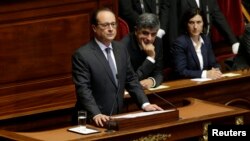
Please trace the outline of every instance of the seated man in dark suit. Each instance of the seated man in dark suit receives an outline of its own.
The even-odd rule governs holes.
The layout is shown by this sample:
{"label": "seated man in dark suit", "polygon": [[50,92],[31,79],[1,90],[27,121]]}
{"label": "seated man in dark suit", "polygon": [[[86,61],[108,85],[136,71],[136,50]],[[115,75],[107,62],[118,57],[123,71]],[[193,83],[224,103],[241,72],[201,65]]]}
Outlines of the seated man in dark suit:
{"label": "seated man in dark suit", "polygon": [[136,72],[142,86],[146,89],[153,87],[159,86],[162,83],[163,79],[163,75],[162,71],[163,67],[163,59],[162,44],[161,39],[156,36],[157,33],[160,27],[160,23],[156,15],[148,13],[143,13],[145,14],[140,15],[137,20],[136,22],[135,31],[132,33],[123,38],[121,42],[124,43],[127,48],[130,55],[131,62],[133,67]]}
{"label": "seated man in dark suit", "polygon": [[157,36],[161,38],[164,36],[167,31],[168,19],[169,4],[169,0],[118,0],[119,4],[119,16],[127,22],[129,26],[130,30],[130,31],[134,31],[134,27],[136,26],[136,22],[139,16],[140,15],[144,13],[150,13],[155,14],[159,17],[160,23],[160,27],[157,33]]}
{"label": "seated man in dark suit", "polygon": [[245,69],[250,68],[250,23],[246,25],[245,31],[241,39],[241,43],[240,45],[239,52],[234,59],[233,64],[233,70]]}
{"label": "seated man in dark suit", "polygon": [[185,13],[183,17],[183,28],[185,28],[185,32],[181,36],[177,38],[171,50],[172,55],[174,60],[175,71],[179,77],[184,78],[207,78],[216,79],[221,77],[221,71],[219,70],[219,66],[216,62],[215,56],[213,52],[211,43],[209,37],[203,34],[205,31],[206,24],[207,24],[205,16],[200,10],[199,8],[192,8]]}

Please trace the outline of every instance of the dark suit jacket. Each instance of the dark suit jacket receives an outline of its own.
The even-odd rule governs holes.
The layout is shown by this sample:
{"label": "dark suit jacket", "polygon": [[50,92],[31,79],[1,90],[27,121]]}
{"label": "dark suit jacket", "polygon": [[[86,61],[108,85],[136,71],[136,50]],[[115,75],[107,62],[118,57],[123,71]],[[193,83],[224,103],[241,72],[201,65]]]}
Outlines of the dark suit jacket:
{"label": "dark suit jacket", "polygon": [[233,62],[232,69],[234,70],[238,70],[243,69],[250,68],[250,23],[245,26],[245,31],[241,38],[240,46],[239,49],[238,53],[234,59]]}
{"label": "dark suit jacket", "polygon": [[[215,26],[220,33],[232,44],[236,42],[237,42],[237,40],[230,27],[224,16],[220,10],[218,5],[217,0],[200,0],[200,6],[201,10],[206,11],[206,7],[208,4],[210,18],[211,24]],[[193,8],[198,7],[195,0],[179,0],[178,2],[178,6],[177,6],[179,10],[177,11],[179,12],[178,17],[181,18],[182,18],[184,13],[190,8]],[[181,21],[181,19],[179,19],[179,24]]]}
{"label": "dark suit jacket", "polygon": [[[189,36],[185,35],[181,35],[183,36],[178,37],[174,44],[173,48],[171,48],[171,51],[174,61],[175,70],[178,76],[182,77],[191,78],[201,78],[202,71],[200,68],[200,64],[196,53],[193,45],[192,41]],[[217,68],[220,66],[216,62],[216,60],[214,55],[209,37],[205,36],[202,36],[204,43],[201,47],[201,51],[203,56],[203,70],[210,70],[212,67]]]}
{"label": "dark suit jacket", "polygon": [[[73,82],[75,83],[77,100],[76,105],[76,109],[82,109],[88,111],[88,118],[101,113],[103,114],[110,115],[111,113],[116,114],[122,112],[124,92],[125,88],[134,99],[136,99],[138,106],[140,106],[144,103],[149,101],[148,100],[135,74],[131,65],[129,55],[125,47],[117,42],[112,42],[112,45],[117,67],[118,73],[118,87],[116,84],[113,77],[112,72],[106,59],[102,51],[96,42],[93,39],[92,41],[76,50],[76,51],[72,57]],[[114,111],[111,110],[114,104]]]}
{"label": "dark suit jacket", "polygon": [[146,58],[147,56],[145,52],[141,50],[137,41],[136,37],[134,33],[130,33],[130,34],[124,37],[121,42],[126,46],[130,55],[131,62],[133,67],[137,74],[139,78],[140,81],[149,77],[153,77],[156,81],[156,86],[158,86],[162,83],[163,79],[163,72],[162,74],[163,66],[163,59],[162,44],[161,39],[157,37],[154,43],[156,55],[155,58],[155,63],[153,63],[147,59]]}
{"label": "dark suit jacket", "polygon": [[[137,20],[139,15],[142,14],[142,9],[140,4],[140,0],[119,0],[119,16],[127,22],[130,28],[130,31],[134,31],[134,27],[136,24],[136,20]],[[159,8],[160,6],[159,13],[159,17],[161,25],[161,29],[165,30],[166,33],[168,21],[168,11],[169,5],[168,0],[159,0]],[[156,14],[156,5],[155,0],[144,0],[144,2],[145,12],[150,13]]]}

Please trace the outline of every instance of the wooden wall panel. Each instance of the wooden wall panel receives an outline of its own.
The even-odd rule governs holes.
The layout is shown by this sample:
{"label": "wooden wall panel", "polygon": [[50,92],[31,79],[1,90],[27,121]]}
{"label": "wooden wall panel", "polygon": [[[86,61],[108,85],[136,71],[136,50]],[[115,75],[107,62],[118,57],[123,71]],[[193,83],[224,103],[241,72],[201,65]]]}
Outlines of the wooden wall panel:
{"label": "wooden wall panel", "polygon": [[71,58],[72,52],[82,44],[90,39],[90,29],[85,27],[89,27],[89,15],[84,14],[82,15],[76,15],[72,16],[30,21],[23,23],[17,23],[13,25],[9,25],[0,27],[0,31],[4,36],[0,41],[4,46],[1,50],[1,67],[0,74],[2,75],[0,83],[13,82],[19,82],[36,79],[64,75],[71,72]]}
{"label": "wooden wall panel", "polygon": [[[72,105],[75,101],[74,87],[72,82],[71,73],[71,57],[74,51],[82,45],[88,42],[93,35],[90,24],[90,16],[93,10],[99,7],[110,7],[117,15],[117,0],[21,0],[2,0],[0,3],[0,107],[0,119],[16,117],[23,115],[34,114],[41,112],[47,112],[51,106],[51,110],[57,110],[53,106],[57,105],[60,110],[66,104]],[[69,103],[62,102],[66,99]]]}

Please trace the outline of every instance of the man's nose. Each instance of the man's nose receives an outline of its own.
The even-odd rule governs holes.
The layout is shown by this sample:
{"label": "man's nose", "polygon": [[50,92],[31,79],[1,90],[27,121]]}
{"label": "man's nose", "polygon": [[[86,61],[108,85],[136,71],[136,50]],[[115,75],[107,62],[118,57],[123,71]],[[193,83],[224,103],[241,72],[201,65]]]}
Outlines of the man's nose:
{"label": "man's nose", "polygon": [[151,41],[153,37],[152,34],[148,34],[147,39],[148,40],[150,40]]}

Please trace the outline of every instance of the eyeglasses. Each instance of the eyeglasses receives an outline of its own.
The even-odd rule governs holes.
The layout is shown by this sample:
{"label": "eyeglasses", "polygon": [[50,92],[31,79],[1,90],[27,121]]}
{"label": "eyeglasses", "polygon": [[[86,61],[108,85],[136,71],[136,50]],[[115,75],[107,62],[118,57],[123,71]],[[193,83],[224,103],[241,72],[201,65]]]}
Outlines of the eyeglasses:
{"label": "eyeglasses", "polygon": [[113,28],[117,28],[117,23],[115,22],[111,22],[113,23],[100,23],[96,24],[98,25],[102,28],[106,29],[110,27],[111,26]]}

